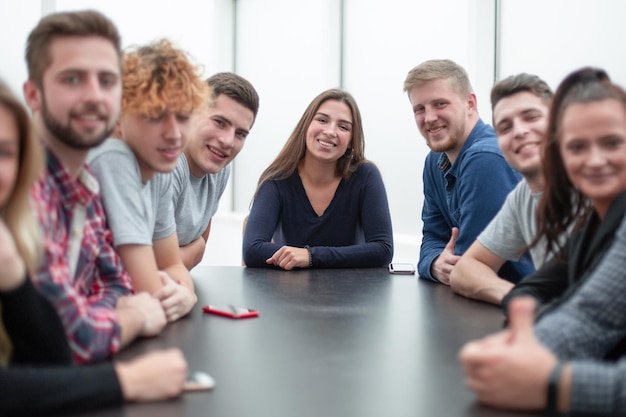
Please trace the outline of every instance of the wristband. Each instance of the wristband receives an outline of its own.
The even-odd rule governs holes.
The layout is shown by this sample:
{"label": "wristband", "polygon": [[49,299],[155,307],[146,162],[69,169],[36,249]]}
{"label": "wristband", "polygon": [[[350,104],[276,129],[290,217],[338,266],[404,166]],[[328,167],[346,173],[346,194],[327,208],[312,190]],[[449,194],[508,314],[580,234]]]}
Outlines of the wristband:
{"label": "wristband", "polygon": [[312,254],[309,245],[305,245],[305,249],[307,249],[309,258],[309,262],[308,267],[309,269],[313,268]]}
{"label": "wristband", "polygon": [[559,383],[564,364],[562,361],[558,361],[554,367],[549,377],[548,383],[547,394],[547,404],[546,411],[551,415],[558,415],[558,395]]}

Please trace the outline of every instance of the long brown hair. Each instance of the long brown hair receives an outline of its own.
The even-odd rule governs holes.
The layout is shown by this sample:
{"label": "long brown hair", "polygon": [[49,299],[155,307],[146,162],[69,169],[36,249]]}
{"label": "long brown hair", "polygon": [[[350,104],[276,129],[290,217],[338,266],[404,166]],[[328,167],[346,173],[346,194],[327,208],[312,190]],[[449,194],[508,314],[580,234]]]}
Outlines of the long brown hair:
{"label": "long brown hair", "polygon": [[366,161],[364,154],[364,136],[361,115],[355,100],[351,94],[341,89],[329,89],[320,94],[310,103],[282,149],[276,158],[262,173],[254,196],[264,183],[273,180],[285,179],[295,172],[300,162],[304,157],[306,152],[306,135],[309,127],[321,105],[328,100],[336,100],[346,104],[350,109],[353,121],[351,142],[345,154],[337,161],[335,174],[347,180],[360,164]]}
{"label": "long brown hair", "polygon": [[590,67],[585,67],[571,73],[562,81],[553,97],[546,134],[544,138],[542,165],[545,187],[537,209],[537,236],[531,245],[536,245],[543,235],[546,240],[546,255],[551,253],[558,257],[562,248],[560,238],[570,227],[579,228],[587,222],[594,209],[588,197],[575,188],[567,175],[560,150],[559,141],[560,127],[563,115],[568,107],[573,104],[584,103],[614,99],[621,103],[626,112],[626,93],[622,88],[611,82],[608,75],[604,70]]}
{"label": "long brown hair", "polygon": [[[25,109],[4,83],[0,80],[0,107],[9,111],[12,115],[18,128],[19,146],[19,166],[16,181],[6,203],[0,207],[0,216],[6,224],[14,240],[18,252],[24,261],[29,271],[34,272],[37,268],[41,248],[39,244],[39,231],[29,205],[30,188],[41,173],[43,166],[43,152],[41,146],[38,142],[31,127],[31,121]],[[0,363],[6,363],[10,350],[10,344],[0,320]]]}
{"label": "long brown hair", "polygon": [[23,106],[4,84],[0,80],[0,106],[8,110],[12,113],[18,129],[19,143],[19,162],[18,173],[13,190],[6,203],[0,207],[0,216],[5,222],[15,242],[18,252],[31,272],[37,269],[41,248],[39,244],[40,238],[39,229],[31,212],[29,199],[31,187],[37,178],[41,175],[43,167],[43,152],[42,147],[34,134],[28,114]]}

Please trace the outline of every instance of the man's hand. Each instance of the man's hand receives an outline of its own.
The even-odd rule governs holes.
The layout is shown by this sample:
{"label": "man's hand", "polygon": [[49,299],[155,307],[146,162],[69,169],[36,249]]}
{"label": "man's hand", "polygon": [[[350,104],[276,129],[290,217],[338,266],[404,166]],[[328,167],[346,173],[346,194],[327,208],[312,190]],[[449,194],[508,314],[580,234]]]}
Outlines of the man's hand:
{"label": "man's hand", "polygon": [[274,265],[286,270],[291,270],[297,268],[308,268],[309,264],[309,253],[308,249],[288,246],[283,246],[272,255],[272,257],[266,260],[266,264]]}
{"label": "man's hand", "polygon": [[477,395],[480,402],[499,408],[523,410],[539,410],[545,408],[547,401],[547,388],[549,375],[557,361],[556,357],[536,340],[533,331],[534,311],[537,305],[531,297],[518,297],[511,302],[509,313],[509,328],[491,336],[466,344],[460,351],[459,358],[466,374],[466,383]]}
{"label": "man's hand", "polygon": [[124,399],[128,401],[157,401],[172,398],[181,394],[187,374],[187,363],[181,351],[177,349],[168,350],[148,353],[128,362],[116,362],[114,367],[118,377]]}
{"label": "man's hand", "polygon": [[431,265],[431,272],[433,276],[445,285],[450,285],[450,275],[460,256],[454,254],[455,242],[458,237],[459,231],[457,227],[453,227],[451,233],[451,238],[442,252]]}
{"label": "man's hand", "polygon": [[196,295],[187,287],[176,282],[164,271],[159,271],[159,276],[164,286],[153,295],[160,301],[168,322],[174,322],[187,314],[197,301]]}
{"label": "man's hand", "polygon": [[116,309],[133,309],[141,313],[143,317],[143,324],[141,329],[138,334],[145,337],[157,336],[167,324],[165,313],[158,299],[145,292],[137,294],[119,298],[116,305]]}

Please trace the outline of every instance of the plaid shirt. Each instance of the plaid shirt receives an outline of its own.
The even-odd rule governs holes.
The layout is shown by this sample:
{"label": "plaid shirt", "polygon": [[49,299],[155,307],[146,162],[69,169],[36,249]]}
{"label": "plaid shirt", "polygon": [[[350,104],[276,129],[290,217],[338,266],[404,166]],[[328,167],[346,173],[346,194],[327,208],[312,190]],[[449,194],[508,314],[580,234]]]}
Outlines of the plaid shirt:
{"label": "plaid shirt", "polygon": [[35,211],[42,229],[45,250],[43,263],[34,280],[36,285],[55,307],[64,325],[76,364],[103,360],[119,349],[120,337],[120,328],[114,308],[119,297],[130,294],[132,290],[130,278],[123,269],[120,258],[113,248],[111,233],[107,226],[97,181],[86,164],[76,180],[72,179],[55,156],[48,149],[47,158],[47,170],[31,191]]}
{"label": "plaid shirt", "polygon": [[572,367],[571,410],[575,412],[605,413],[610,412],[626,412],[626,357],[622,356],[617,362],[608,362],[601,359],[626,336],[626,226],[625,219],[616,231],[615,240],[596,269],[593,270],[583,285],[565,302],[558,308],[545,315],[535,326],[535,334],[539,341],[563,360],[571,361]]}

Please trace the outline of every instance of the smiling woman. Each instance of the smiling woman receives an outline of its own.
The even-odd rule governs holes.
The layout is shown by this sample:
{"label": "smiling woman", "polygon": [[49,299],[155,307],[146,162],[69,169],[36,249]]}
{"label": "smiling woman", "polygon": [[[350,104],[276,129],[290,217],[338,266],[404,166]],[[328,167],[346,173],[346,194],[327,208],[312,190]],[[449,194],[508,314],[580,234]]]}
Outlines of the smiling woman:
{"label": "smiling woman", "polygon": [[[469,386],[484,404],[507,409],[544,410],[550,415],[565,411],[597,415],[624,414],[626,335],[624,321],[624,240],[626,201],[626,92],[610,81],[604,70],[584,68],[569,75],[560,85],[553,99],[547,133],[544,139],[543,170],[546,187],[539,206],[539,228],[552,243],[547,247],[557,256],[534,274],[526,278],[508,295],[509,329],[466,345],[460,354]],[[574,231],[566,245],[560,247],[556,233],[574,224]],[[532,295],[541,307],[534,317],[535,301],[518,295]],[[519,396],[520,389],[525,393],[523,400]]]}
{"label": "smiling woman", "polygon": [[570,105],[565,111],[563,115],[563,127],[561,133],[560,151],[562,155],[564,167],[573,186],[583,194],[588,197],[599,217],[604,218],[610,205],[619,194],[626,189],[626,115],[624,104],[614,99]]}
{"label": "smiling woman", "polygon": [[253,267],[272,266],[289,270],[299,268],[326,267],[380,267],[390,262],[393,255],[393,236],[386,192],[380,173],[374,164],[364,158],[364,137],[360,113],[353,97],[345,91],[333,89],[319,94],[309,105],[280,153],[261,176],[244,234],[243,255],[245,264]]}
{"label": "smiling woman", "polygon": [[[605,71],[591,68],[584,68],[570,74],[561,84],[553,99],[543,151],[542,169],[545,188],[537,210],[538,232],[534,244],[544,237],[546,243],[546,254],[555,255],[554,259],[518,284],[502,301],[505,309],[512,298],[521,295],[532,295],[544,306],[539,312],[540,316],[555,308],[577,291],[589,274],[590,270],[596,267],[614,240],[616,231],[624,216],[626,208],[626,93],[622,88],[611,82]],[[573,232],[568,242],[564,245],[560,236],[572,227]]]}

